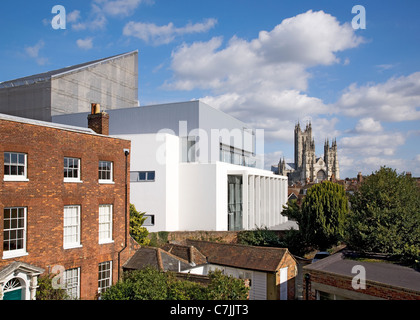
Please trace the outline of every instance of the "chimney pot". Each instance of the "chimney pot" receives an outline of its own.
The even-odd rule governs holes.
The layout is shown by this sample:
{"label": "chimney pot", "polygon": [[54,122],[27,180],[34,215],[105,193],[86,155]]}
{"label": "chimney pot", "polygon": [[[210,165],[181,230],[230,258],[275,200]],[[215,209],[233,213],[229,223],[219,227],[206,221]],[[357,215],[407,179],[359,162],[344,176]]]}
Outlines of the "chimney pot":
{"label": "chimney pot", "polygon": [[91,106],[91,114],[96,114],[100,113],[100,104],[98,103],[92,103]]}
{"label": "chimney pot", "polygon": [[109,135],[109,115],[105,112],[100,112],[100,105],[92,102],[91,107],[91,114],[88,115],[88,128],[92,129],[94,131],[99,134],[105,135]]}

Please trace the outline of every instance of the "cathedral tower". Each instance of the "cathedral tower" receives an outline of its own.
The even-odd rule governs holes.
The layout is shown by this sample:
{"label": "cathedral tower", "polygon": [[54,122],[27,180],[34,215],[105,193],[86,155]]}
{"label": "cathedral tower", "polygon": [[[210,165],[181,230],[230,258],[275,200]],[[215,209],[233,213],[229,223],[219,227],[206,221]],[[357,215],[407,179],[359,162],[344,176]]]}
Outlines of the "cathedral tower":
{"label": "cathedral tower", "polygon": [[320,182],[323,180],[339,179],[339,167],[337,151],[337,144],[335,138],[333,141],[331,147],[328,139],[325,140],[324,149],[324,157],[316,157],[315,150],[315,142],[312,136],[312,131],[311,122],[308,122],[304,130],[302,130],[299,122],[295,125],[294,134],[294,164],[287,164],[287,169],[285,161],[281,159],[277,165],[277,169],[279,174],[288,176],[290,185],[296,182],[306,183],[311,182]]}

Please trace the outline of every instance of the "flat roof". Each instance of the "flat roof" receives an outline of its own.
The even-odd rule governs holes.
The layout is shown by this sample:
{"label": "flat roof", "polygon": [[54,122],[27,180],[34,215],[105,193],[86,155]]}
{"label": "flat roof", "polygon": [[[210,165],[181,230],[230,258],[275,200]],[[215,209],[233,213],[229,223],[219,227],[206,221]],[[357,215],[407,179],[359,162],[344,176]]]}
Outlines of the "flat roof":
{"label": "flat roof", "polygon": [[409,289],[415,291],[420,292],[420,273],[412,268],[394,263],[389,261],[378,259],[357,259],[357,254],[350,251],[344,250],[304,267],[305,270],[310,271],[318,271],[336,274],[342,276],[353,277],[357,274],[352,272],[352,268],[357,265],[365,267],[366,280],[378,282],[387,285]]}

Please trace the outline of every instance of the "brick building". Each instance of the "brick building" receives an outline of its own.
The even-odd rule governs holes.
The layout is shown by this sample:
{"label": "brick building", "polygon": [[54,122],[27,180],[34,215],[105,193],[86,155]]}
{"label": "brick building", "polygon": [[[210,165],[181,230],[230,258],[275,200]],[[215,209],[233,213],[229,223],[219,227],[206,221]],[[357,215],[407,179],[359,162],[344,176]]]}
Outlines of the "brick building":
{"label": "brick building", "polygon": [[[134,251],[134,246],[129,235],[129,186],[127,178],[129,173],[130,157],[130,141],[108,136],[95,132],[91,129],[68,126],[0,114],[0,243],[0,299],[34,299],[37,285],[37,276],[41,274],[59,273],[56,279],[63,279],[69,295],[74,298],[87,299],[94,299],[98,292],[117,281],[122,265]],[[92,115],[88,122],[101,121],[101,113]],[[107,124],[95,127],[106,130]]]}
{"label": "brick building", "polygon": [[393,263],[382,258],[369,256],[369,260],[351,251],[344,250],[307,266],[303,267],[304,278],[303,283],[303,297],[307,300],[420,300],[420,273],[412,268]]}

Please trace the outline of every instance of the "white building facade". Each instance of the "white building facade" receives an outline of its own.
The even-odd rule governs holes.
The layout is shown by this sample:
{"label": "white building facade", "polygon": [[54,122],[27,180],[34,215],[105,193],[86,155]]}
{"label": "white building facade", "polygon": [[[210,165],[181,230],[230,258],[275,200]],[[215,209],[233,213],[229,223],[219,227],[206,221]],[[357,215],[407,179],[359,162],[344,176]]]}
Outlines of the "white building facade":
{"label": "white building facade", "polygon": [[[111,135],[131,140],[130,187],[130,202],[134,204],[138,211],[145,212],[147,219],[145,225],[150,232],[163,231],[183,231],[206,230],[211,231],[247,230],[259,227],[270,227],[287,222],[287,217],[280,215],[287,200],[287,177],[274,174],[270,171],[262,169],[263,165],[264,141],[263,133],[253,129],[236,119],[199,101],[186,102],[106,111],[110,114],[109,131]],[[53,117],[53,122],[83,126],[87,124],[87,112]]]}

